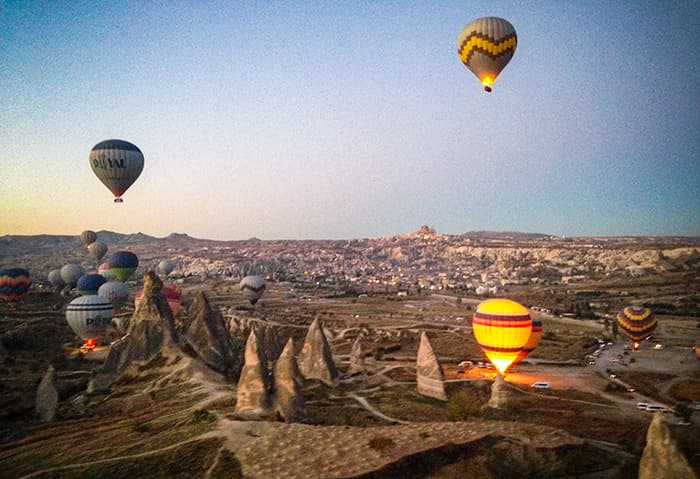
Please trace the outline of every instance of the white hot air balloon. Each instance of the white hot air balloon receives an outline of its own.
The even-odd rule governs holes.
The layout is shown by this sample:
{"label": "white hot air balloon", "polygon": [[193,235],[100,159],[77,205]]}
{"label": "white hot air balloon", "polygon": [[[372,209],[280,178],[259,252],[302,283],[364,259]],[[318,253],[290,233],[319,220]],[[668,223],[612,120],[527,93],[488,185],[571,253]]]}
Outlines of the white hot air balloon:
{"label": "white hot air balloon", "polygon": [[58,289],[62,288],[66,285],[61,276],[61,269],[55,269],[50,271],[48,275],[48,279],[52,286]]}
{"label": "white hot air balloon", "polygon": [[167,259],[160,261],[157,268],[159,273],[166,277],[172,272],[175,267],[175,262],[171,260]]}
{"label": "white hot air balloon", "polygon": [[129,289],[127,285],[120,281],[108,281],[100,286],[97,295],[111,302],[114,308],[117,309],[121,308],[128,300],[129,294]]}
{"label": "white hot air balloon", "polygon": [[85,274],[85,270],[81,265],[75,264],[66,264],[61,268],[60,273],[61,277],[63,281],[67,286],[71,288],[75,288],[77,283],[78,279]]}
{"label": "white hot air balloon", "polygon": [[266,286],[264,278],[261,276],[255,275],[251,275],[243,278],[240,283],[240,288],[248,300],[253,305],[260,299],[266,290]]}
{"label": "white hot air balloon", "polygon": [[66,311],[66,320],[77,336],[84,340],[84,344],[83,348],[90,349],[94,347],[98,339],[105,333],[107,326],[111,323],[113,316],[113,306],[108,300],[96,295],[89,295],[76,298],[68,304]]}

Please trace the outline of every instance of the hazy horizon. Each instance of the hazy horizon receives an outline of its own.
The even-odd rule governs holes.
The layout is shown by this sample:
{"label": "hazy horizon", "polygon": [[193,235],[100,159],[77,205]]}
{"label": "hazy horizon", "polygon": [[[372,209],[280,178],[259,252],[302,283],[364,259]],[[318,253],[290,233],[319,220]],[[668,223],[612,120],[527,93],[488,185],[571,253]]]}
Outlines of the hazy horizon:
{"label": "hazy horizon", "polygon": [[[589,2],[584,4],[446,1],[436,5],[409,1],[396,4],[313,2],[266,5],[227,2],[158,4],[129,1],[116,4],[83,1],[40,3],[5,1],[0,8],[1,41],[0,100],[0,234],[79,234],[81,230],[143,231],[160,238],[178,230],[201,239],[329,239],[370,238],[408,233],[427,223],[446,235],[478,230],[532,232],[561,236],[700,236],[700,54],[695,47],[700,15],[696,1],[676,4]],[[456,40],[463,26],[482,15],[507,18],[519,33],[516,53],[488,95],[458,58]],[[88,152],[97,142],[117,137],[137,144],[145,155],[145,170],[118,206],[88,166]]]}

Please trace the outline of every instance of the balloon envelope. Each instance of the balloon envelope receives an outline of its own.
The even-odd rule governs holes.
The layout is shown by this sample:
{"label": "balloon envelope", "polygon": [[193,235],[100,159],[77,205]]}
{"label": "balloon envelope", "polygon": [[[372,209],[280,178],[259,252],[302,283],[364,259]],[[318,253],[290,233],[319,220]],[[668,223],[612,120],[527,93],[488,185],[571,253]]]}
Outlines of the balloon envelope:
{"label": "balloon envelope", "polygon": [[102,275],[108,281],[116,280],[118,279],[110,269],[109,263],[105,262],[101,264],[100,264],[98,268],[98,273]]}
{"label": "balloon envelope", "polygon": [[107,327],[112,320],[113,312],[112,304],[108,300],[96,295],[89,295],[76,298],[68,304],[66,311],[66,318],[68,323],[77,336],[85,340],[95,340],[103,335]]}
{"label": "balloon envelope", "polygon": [[56,288],[61,288],[66,285],[61,276],[61,270],[59,269],[55,269],[51,271],[50,271],[48,275],[48,279],[51,284]]}
{"label": "balloon envelope", "polygon": [[124,305],[128,301],[129,289],[127,285],[120,281],[108,281],[101,285],[98,290],[97,295],[111,302],[114,308],[117,309]]}
{"label": "balloon envelope", "polygon": [[113,194],[116,202],[122,202],[121,197],[140,175],[144,165],[144,157],[138,146],[123,140],[111,139],[100,142],[90,150],[89,163],[94,173]]}
{"label": "balloon envelope", "polygon": [[514,301],[507,299],[490,299],[479,304],[473,316],[473,331],[477,341],[488,358],[501,373],[505,372],[515,360],[528,340],[532,330],[532,321],[528,308]]}
{"label": "balloon envelope", "polygon": [[77,282],[76,287],[78,290],[79,294],[83,296],[88,295],[96,295],[99,288],[107,281],[102,275],[95,273],[91,274],[85,274],[80,277]]}
{"label": "balloon envelope", "polygon": [[64,283],[71,288],[74,288],[76,285],[78,280],[85,272],[84,268],[80,265],[74,264],[67,264],[62,267],[60,271],[61,277]]}
{"label": "balloon envelope", "polygon": [[517,35],[515,29],[507,20],[496,17],[485,17],[474,20],[463,29],[458,38],[458,53],[462,62],[485,86],[485,90],[489,91],[497,77],[509,62],[515,52],[517,44]]}
{"label": "balloon envelope", "polygon": [[621,331],[631,342],[638,343],[652,335],[656,327],[657,323],[656,317],[649,308],[638,306],[629,306],[620,311],[616,318]]}
{"label": "balloon envelope", "polygon": [[260,299],[266,290],[266,286],[264,278],[261,276],[255,275],[251,275],[243,278],[240,283],[240,288],[248,300],[253,305]]}
{"label": "balloon envelope", "polygon": [[27,294],[32,282],[30,274],[28,270],[21,268],[9,268],[7,269],[0,269],[0,298],[6,301],[13,303],[23,298]]}
{"label": "balloon envelope", "polygon": [[532,327],[529,338],[516,358],[511,365],[511,367],[513,366],[529,355],[539,344],[542,336],[542,321],[538,319],[532,319]]}
{"label": "balloon envelope", "polygon": [[108,252],[108,248],[106,244],[100,241],[96,241],[87,246],[87,248],[90,254],[99,262],[104,256]]}
{"label": "balloon envelope", "polygon": [[80,238],[83,243],[86,247],[88,246],[97,240],[97,235],[94,231],[90,230],[85,230],[80,234]]}
{"label": "balloon envelope", "polygon": [[158,272],[165,276],[169,275],[173,270],[175,266],[175,262],[171,260],[165,259],[167,260],[162,260],[158,265]]}
{"label": "balloon envelope", "polygon": [[137,255],[129,251],[121,251],[112,254],[107,262],[111,273],[118,279],[125,282],[135,271],[139,264]]}

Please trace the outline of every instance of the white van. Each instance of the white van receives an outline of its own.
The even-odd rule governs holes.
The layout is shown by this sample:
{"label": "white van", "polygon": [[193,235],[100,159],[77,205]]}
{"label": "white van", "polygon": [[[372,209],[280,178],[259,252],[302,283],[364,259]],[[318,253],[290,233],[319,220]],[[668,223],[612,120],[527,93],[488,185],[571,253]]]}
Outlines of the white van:
{"label": "white van", "polygon": [[550,384],[547,382],[536,382],[532,384],[531,383],[531,387],[537,389],[548,389],[550,388]]}

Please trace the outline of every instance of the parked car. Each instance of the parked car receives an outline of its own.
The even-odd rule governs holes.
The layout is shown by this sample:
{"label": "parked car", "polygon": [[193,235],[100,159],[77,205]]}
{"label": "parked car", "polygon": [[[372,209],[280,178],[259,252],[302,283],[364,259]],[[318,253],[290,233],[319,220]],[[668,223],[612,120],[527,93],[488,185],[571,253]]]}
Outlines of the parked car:
{"label": "parked car", "polygon": [[532,384],[531,383],[531,387],[537,389],[548,389],[550,388],[550,384],[547,382],[536,382]]}

